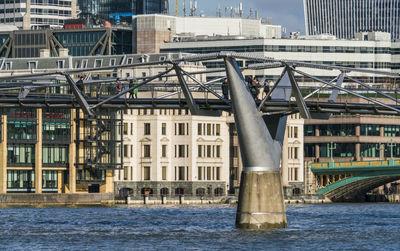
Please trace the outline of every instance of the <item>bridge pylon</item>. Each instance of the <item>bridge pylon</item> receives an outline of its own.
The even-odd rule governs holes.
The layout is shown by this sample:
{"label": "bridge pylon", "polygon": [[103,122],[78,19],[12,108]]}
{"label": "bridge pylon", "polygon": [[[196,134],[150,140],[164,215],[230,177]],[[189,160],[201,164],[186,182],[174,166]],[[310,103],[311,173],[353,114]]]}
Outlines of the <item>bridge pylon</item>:
{"label": "bridge pylon", "polygon": [[[275,117],[263,118],[263,114],[258,110],[255,102],[246,85],[240,70],[235,60],[228,56],[224,57],[231,96],[233,110],[243,164],[236,220],[236,227],[244,229],[270,229],[285,228],[287,224],[280,170],[280,162],[283,136],[286,125],[286,117]],[[288,79],[286,71],[285,78]]]}

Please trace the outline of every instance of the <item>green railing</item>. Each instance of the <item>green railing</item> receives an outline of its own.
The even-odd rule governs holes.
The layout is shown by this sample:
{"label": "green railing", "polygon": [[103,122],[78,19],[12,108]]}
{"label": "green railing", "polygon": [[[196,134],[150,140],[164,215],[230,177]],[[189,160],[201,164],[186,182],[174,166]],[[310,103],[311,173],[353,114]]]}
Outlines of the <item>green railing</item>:
{"label": "green railing", "polygon": [[331,162],[311,163],[310,165],[312,173],[336,173],[347,172],[345,173],[352,172],[362,172],[367,171],[380,170],[383,168],[390,168],[388,169],[396,168],[400,168],[400,160],[396,159],[391,159],[387,160],[383,160],[363,161],[353,161],[339,162],[329,161]]}

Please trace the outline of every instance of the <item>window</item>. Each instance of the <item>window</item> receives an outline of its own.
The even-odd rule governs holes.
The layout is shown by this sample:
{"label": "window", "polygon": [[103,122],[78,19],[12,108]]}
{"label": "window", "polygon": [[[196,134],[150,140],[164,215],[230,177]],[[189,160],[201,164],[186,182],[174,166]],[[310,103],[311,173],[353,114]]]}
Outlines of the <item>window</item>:
{"label": "window", "polygon": [[82,68],[87,68],[87,66],[88,60],[82,60]]}
{"label": "window", "polygon": [[211,132],[211,124],[207,124],[207,134],[208,136],[212,135]]}
{"label": "window", "polygon": [[207,149],[206,154],[207,158],[211,158],[212,155],[211,150],[211,145],[207,145],[206,148]]}
{"label": "window", "polygon": [[127,180],[128,178],[128,167],[126,166],[124,166],[124,180]]}
{"label": "window", "polygon": [[64,62],[66,61],[62,60],[58,60],[57,63],[57,68],[60,69],[64,68]]}
{"label": "window", "polygon": [[124,154],[123,152],[124,156],[124,157],[128,157],[128,145],[124,144]]}
{"label": "window", "polygon": [[203,146],[202,145],[198,145],[198,157],[203,157],[203,151],[202,153]]}
{"label": "window", "polygon": [[69,163],[69,146],[67,145],[57,145],[51,144],[53,145],[43,145],[42,150],[42,159],[44,166],[45,164],[54,165],[58,165],[56,164],[64,165],[68,163]]}
{"label": "window", "polygon": [[147,166],[143,167],[143,179],[146,180],[150,180],[150,166]]}
{"label": "window", "polygon": [[32,70],[33,69],[37,69],[37,63],[39,62],[35,61],[30,61],[26,64],[28,64],[28,69]]}
{"label": "window", "polygon": [[216,136],[220,136],[220,124],[216,124]]}
{"label": "window", "polygon": [[198,125],[198,135],[201,136],[202,134],[202,125],[200,122]]}
{"label": "window", "polygon": [[128,134],[128,123],[123,123],[123,134],[126,135]]}
{"label": "window", "polygon": [[298,127],[294,127],[294,136],[293,134],[294,138],[298,138]]}
{"label": "window", "polygon": [[35,160],[35,147],[34,145],[14,144],[8,144],[7,147],[7,164],[33,164]]}
{"label": "window", "polygon": [[127,60],[127,64],[132,64],[133,62],[133,58],[128,58]]}
{"label": "window", "polygon": [[110,66],[114,66],[116,63],[116,59],[114,58],[112,59],[111,59],[109,64]]}
{"label": "window", "polygon": [[58,185],[58,178],[57,171],[49,171],[45,170],[47,171],[42,171],[42,187],[44,190],[49,189],[57,189]]}
{"label": "window", "polygon": [[7,188],[10,189],[29,189],[34,187],[34,179],[35,173],[34,171],[26,170],[8,170],[7,173]]}
{"label": "window", "polygon": [[94,66],[94,68],[98,68],[102,67],[102,59],[95,59]]}
{"label": "window", "polygon": [[380,136],[380,125],[364,124],[363,123],[360,127],[360,135],[367,136]]}
{"label": "window", "polygon": [[220,180],[220,170],[221,168],[220,167],[216,167],[216,180]]}
{"label": "window", "polygon": [[216,157],[219,158],[221,157],[221,147],[222,146],[218,145],[216,147]]}
{"label": "window", "polygon": [[167,180],[167,166],[162,166],[162,180]]}
{"label": "window", "polygon": [[178,180],[185,180],[185,167],[183,166],[179,166],[178,169]]}
{"label": "window", "polygon": [[167,145],[162,145],[162,157],[167,157]]}
{"label": "window", "polygon": [[198,180],[202,180],[202,168],[200,165],[198,168]]}
{"label": "window", "polygon": [[144,149],[143,152],[143,157],[149,158],[150,156],[151,158],[151,149],[150,145],[144,145],[143,148]]}
{"label": "window", "polygon": [[207,180],[211,180],[211,175],[212,175],[211,171],[211,167],[207,167]]}
{"label": "window", "polygon": [[161,127],[162,133],[161,131],[162,135],[166,135],[166,123],[162,123],[162,129]]}
{"label": "window", "polygon": [[151,131],[150,123],[144,123],[144,135],[150,135]]}
{"label": "window", "polygon": [[185,135],[185,123],[178,123],[178,132],[175,132],[175,135]]}
{"label": "window", "polygon": [[12,62],[6,62],[5,65],[5,70],[12,70]]}
{"label": "window", "polygon": [[178,145],[178,157],[180,158],[184,158],[185,156],[185,145]]}

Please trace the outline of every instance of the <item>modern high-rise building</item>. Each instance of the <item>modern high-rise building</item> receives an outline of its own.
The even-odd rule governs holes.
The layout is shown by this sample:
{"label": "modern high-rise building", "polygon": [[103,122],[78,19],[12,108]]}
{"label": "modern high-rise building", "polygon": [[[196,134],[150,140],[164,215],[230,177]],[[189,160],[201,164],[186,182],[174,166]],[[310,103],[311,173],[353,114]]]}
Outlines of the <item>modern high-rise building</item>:
{"label": "modern high-rise building", "polygon": [[355,34],[360,31],[383,31],[391,33],[392,39],[396,39],[400,38],[400,0],[303,0],[304,8],[306,35],[332,34],[340,38],[349,39],[354,38]]}
{"label": "modern high-rise building", "polygon": [[168,14],[169,10],[169,0],[94,0],[78,0],[78,5],[80,9],[80,17],[91,17],[98,18],[106,20],[114,20],[116,21],[125,20],[130,23],[133,15],[147,14],[151,14],[158,13]]}
{"label": "modern high-rise building", "polygon": [[52,28],[59,28],[63,27],[65,19],[77,18],[76,5],[76,0],[65,0],[61,1],[55,0],[4,0],[0,5],[0,24],[7,24],[16,26],[19,28],[27,29]]}

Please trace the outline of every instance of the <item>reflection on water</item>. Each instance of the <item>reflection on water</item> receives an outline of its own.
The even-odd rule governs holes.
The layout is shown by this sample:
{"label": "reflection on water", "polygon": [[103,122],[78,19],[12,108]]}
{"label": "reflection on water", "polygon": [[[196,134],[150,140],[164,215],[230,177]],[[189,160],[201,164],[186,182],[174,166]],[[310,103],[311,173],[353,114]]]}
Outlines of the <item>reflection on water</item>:
{"label": "reflection on water", "polygon": [[269,232],[246,231],[235,229],[234,224],[236,207],[220,206],[195,207],[123,207],[103,208],[99,207],[87,208],[10,208],[0,209],[0,250],[21,250],[32,249],[65,250],[69,249],[76,250],[130,250],[134,249],[145,250],[161,249],[166,250],[208,250],[212,249],[247,250],[294,250],[400,250],[400,204],[324,204],[322,205],[287,206],[288,228]]}

